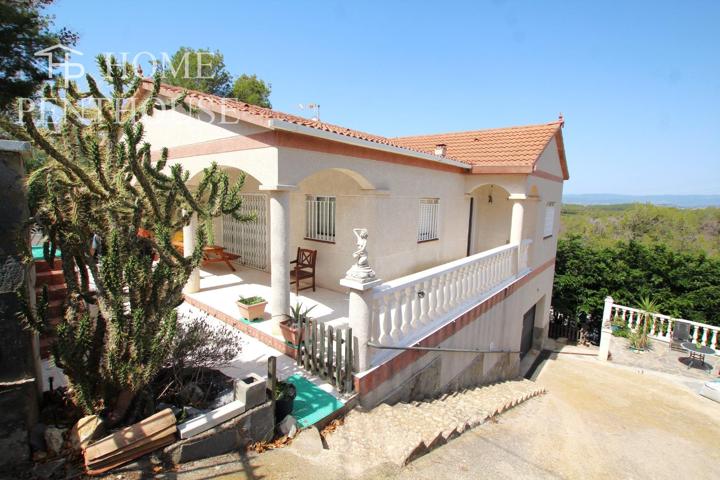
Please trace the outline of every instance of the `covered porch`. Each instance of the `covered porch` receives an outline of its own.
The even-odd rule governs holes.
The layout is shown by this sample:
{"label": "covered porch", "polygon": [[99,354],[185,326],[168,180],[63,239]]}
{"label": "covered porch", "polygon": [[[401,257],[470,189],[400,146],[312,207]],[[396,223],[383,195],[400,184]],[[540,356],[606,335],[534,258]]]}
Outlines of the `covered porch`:
{"label": "covered porch", "polygon": [[[186,302],[203,311],[287,354],[293,355],[292,347],[286,344],[278,325],[279,317],[273,317],[269,300],[273,298],[273,292],[270,273],[245,266],[233,262],[234,272],[223,263],[217,263],[205,265],[198,269],[199,287],[197,291],[185,293]],[[348,324],[348,295],[317,286],[315,292],[311,289],[301,290],[297,295],[294,289],[290,288],[290,306],[300,302],[305,309],[312,307],[311,316],[315,321],[342,328]],[[241,297],[260,296],[267,300],[263,320],[249,321],[242,319],[236,302]]]}

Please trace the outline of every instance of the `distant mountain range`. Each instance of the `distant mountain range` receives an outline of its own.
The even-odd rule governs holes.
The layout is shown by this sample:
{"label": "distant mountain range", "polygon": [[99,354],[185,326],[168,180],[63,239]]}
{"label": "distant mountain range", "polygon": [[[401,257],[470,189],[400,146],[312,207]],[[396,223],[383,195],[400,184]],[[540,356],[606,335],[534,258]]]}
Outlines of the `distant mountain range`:
{"label": "distant mountain range", "polygon": [[569,204],[592,205],[603,205],[637,203],[647,203],[685,208],[699,208],[713,206],[720,207],[720,195],[634,195],[612,194],[565,194],[563,197],[563,203]]}

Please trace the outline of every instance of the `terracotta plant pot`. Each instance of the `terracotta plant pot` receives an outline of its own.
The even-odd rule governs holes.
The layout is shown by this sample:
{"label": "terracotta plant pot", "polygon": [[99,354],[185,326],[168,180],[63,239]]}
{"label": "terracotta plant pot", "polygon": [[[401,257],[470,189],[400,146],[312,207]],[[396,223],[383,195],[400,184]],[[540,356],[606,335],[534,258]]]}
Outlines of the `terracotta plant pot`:
{"label": "terracotta plant pot", "polygon": [[296,325],[293,320],[288,318],[280,322],[279,325],[284,339],[288,342],[295,346],[299,346],[303,336],[303,330],[296,327]]}
{"label": "terracotta plant pot", "polygon": [[264,318],[264,312],[267,301],[256,303],[251,305],[247,305],[238,301],[237,304],[239,308],[241,317],[251,321]]}

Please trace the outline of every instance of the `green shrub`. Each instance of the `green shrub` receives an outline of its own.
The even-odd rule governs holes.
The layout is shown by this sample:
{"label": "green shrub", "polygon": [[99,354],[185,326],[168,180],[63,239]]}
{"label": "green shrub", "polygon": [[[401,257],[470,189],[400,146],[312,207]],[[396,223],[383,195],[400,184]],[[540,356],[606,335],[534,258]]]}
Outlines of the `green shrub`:
{"label": "green shrub", "polygon": [[259,296],[246,297],[240,296],[238,300],[238,302],[248,306],[258,304],[266,301],[263,297]]}

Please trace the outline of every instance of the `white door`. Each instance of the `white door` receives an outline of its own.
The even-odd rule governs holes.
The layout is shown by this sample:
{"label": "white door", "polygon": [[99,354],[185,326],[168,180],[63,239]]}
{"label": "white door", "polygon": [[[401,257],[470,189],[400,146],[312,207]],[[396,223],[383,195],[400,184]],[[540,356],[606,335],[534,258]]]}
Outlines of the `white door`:
{"label": "white door", "polygon": [[241,214],[256,214],[256,221],[241,223],[228,215],[223,216],[223,247],[228,251],[241,257],[237,260],[240,264],[262,270],[267,270],[268,262],[268,246],[267,208],[268,198],[266,194],[241,194],[243,202],[240,210]]}

